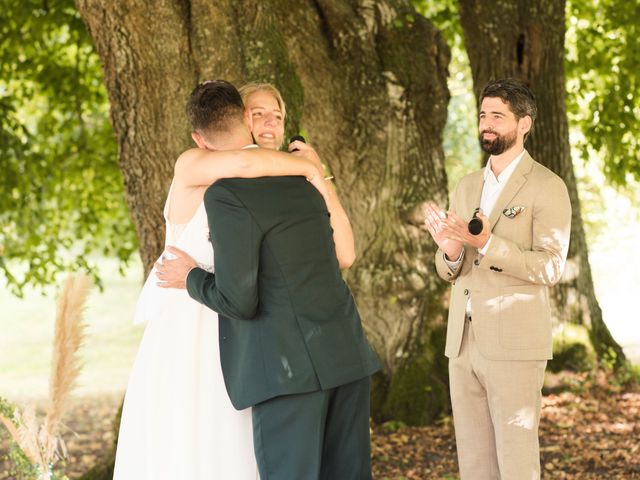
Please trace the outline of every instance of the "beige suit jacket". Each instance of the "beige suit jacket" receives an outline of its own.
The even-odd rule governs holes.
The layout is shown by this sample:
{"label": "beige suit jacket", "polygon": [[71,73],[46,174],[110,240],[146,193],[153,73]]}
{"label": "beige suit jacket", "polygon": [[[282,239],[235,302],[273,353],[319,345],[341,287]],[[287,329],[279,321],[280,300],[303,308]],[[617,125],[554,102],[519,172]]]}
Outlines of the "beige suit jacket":
{"label": "beige suit jacket", "polygon": [[[552,333],[549,288],[560,280],[565,264],[569,244],[571,220],[571,207],[567,189],[562,179],[525,153],[500,195],[490,216],[493,237],[485,255],[480,255],[475,248],[465,245],[462,265],[454,272],[444,260],[442,250],[436,252],[436,265],[439,276],[453,283],[449,312],[445,355],[450,358],[458,357],[463,334],[467,299],[471,296],[473,330],[479,350],[487,358],[494,360],[539,360],[550,359],[552,355]],[[475,209],[479,207],[484,180],[483,169],[464,177],[459,183],[453,193],[450,209],[467,221],[471,218]],[[507,210],[511,218],[502,212],[513,207],[525,207],[517,216]]]}

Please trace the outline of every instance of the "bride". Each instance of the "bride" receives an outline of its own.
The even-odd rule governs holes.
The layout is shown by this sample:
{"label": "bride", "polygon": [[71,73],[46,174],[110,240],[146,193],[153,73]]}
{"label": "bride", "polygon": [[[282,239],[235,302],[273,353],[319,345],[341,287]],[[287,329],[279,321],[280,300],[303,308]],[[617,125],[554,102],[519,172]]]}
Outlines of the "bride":
{"label": "bride", "polygon": [[[114,480],[206,480],[214,479],[253,480],[259,478],[253,450],[253,439],[250,409],[237,411],[232,407],[225,388],[219,359],[217,314],[189,297],[186,290],[155,288],[156,278],[152,270],[141,294],[137,316],[146,316],[148,321],[131,373],[124,402],[116,456]],[[338,201],[326,185],[320,172],[318,159],[301,158],[276,151],[270,142],[274,137],[281,145],[284,132],[284,103],[281,103],[282,116],[271,120],[272,112],[265,112],[272,124],[268,135],[256,135],[257,144],[267,137],[266,148],[248,148],[238,151],[212,152],[207,150],[203,140],[196,131],[192,135],[199,148],[186,151],[177,160],[164,211],[166,223],[166,243],[187,252],[205,268],[212,269],[213,259],[206,214],[202,201],[204,192],[210,184],[222,178],[297,175],[306,176],[325,197],[328,203]],[[246,111],[246,121],[251,126],[252,114]],[[303,156],[311,156],[310,152],[300,151]]]}

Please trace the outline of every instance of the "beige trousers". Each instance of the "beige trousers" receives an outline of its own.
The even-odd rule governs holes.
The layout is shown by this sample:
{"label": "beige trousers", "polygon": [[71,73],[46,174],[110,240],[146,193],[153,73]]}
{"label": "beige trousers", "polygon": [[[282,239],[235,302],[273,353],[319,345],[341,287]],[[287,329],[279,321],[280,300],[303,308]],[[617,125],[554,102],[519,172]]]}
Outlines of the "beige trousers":
{"label": "beige trousers", "polygon": [[536,480],[540,478],[540,468],[538,430],[541,406],[541,391],[547,361],[502,361],[490,360],[482,356],[475,344],[473,332],[473,322],[466,320],[460,356],[449,360],[450,387],[458,458],[461,480]]}

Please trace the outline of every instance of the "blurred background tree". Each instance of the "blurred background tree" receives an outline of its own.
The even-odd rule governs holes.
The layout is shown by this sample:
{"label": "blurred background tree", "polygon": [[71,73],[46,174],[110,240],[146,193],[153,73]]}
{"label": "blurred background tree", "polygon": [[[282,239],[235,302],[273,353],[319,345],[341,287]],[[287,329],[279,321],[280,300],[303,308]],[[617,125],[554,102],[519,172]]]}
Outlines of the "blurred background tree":
{"label": "blurred background tree", "polygon": [[0,157],[3,169],[0,179],[0,267],[12,292],[21,295],[26,285],[42,287],[54,283],[58,273],[82,270],[90,273],[99,285],[99,274],[91,257],[97,255],[120,258],[123,268],[137,251],[137,240],[124,198],[122,174],[119,168],[116,139],[109,121],[109,108],[99,60],[89,36],[72,1],[23,1],[0,0],[0,7]]}
{"label": "blurred background tree", "polygon": [[637,20],[640,16],[640,2],[605,0],[587,2],[568,0],[565,67],[567,80],[567,112],[569,120],[573,161],[580,186],[586,233],[591,245],[609,231],[620,230],[626,226],[640,223],[640,210],[633,207],[640,204],[640,92],[640,25]]}
{"label": "blurred background tree", "polygon": [[567,110],[571,124],[582,134],[575,136],[572,145],[586,162],[596,153],[603,161],[603,170],[609,182],[620,187],[626,187],[628,183],[640,181],[640,24],[640,1],[596,0],[588,2],[576,0],[569,0],[567,11],[567,36],[565,61],[567,80]]}

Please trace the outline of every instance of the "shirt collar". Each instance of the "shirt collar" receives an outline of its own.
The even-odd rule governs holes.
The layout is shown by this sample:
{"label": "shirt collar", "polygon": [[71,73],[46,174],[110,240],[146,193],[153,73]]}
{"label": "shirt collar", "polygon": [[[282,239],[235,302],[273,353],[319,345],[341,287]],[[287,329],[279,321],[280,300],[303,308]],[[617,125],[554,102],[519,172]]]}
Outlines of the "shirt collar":
{"label": "shirt collar", "polygon": [[491,156],[489,159],[485,167],[484,174],[484,178],[485,182],[488,178],[494,179],[498,183],[503,183],[507,181],[522,159],[527,152],[525,148],[514,160],[513,159],[510,163],[496,178],[491,168]]}

